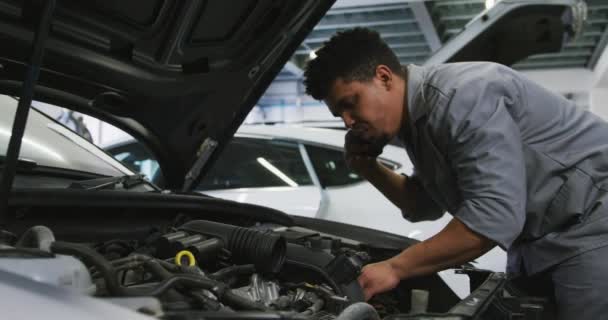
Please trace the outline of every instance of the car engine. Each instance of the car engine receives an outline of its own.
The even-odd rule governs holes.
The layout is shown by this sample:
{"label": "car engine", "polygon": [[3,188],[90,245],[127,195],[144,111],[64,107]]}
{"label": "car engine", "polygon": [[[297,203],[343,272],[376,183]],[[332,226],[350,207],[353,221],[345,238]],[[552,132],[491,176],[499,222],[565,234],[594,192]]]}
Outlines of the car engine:
{"label": "car engine", "polygon": [[[439,275],[435,274],[402,280],[393,290],[376,295],[366,302],[357,280],[362,268],[367,264],[382,261],[397,254],[417,241],[369,229],[318,219],[280,215],[267,209],[224,202],[214,207],[216,200],[180,197],[181,202],[165,208],[159,208],[165,201],[126,206],[117,193],[95,193],[94,199],[58,207],[42,205],[21,207],[9,229],[0,230],[0,293],[3,297],[3,318],[23,317],[24,309],[31,319],[51,314],[56,318],[69,319],[266,320],[331,320],[492,319],[551,319],[552,305],[545,298],[532,296],[511,285],[505,275],[477,269],[471,266],[461,266],[454,270],[469,277],[472,291],[466,298],[459,298]],[[188,200],[196,200],[196,206],[186,206]],[[149,203],[160,196],[154,194],[147,198]],[[209,211],[201,212],[202,204]]]}
{"label": "car engine", "polygon": [[[58,241],[50,228],[43,226],[31,227],[18,237],[7,232],[1,237],[3,244],[0,248],[0,270],[15,273],[37,281],[67,288],[80,294],[104,298],[142,313],[167,319],[189,318],[196,312],[212,312],[234,318],[242,317],[244,311],[269,312],[289,318],[333,319],[347,313],[349,319],[377,318],[382,315],[403,311],[396,300],[385,297],[377,297],[375,308],[363,302],[363,293],[356,280],[362,266],[372,260],[369,253],[361,249],[361,245],[338,237],[332,237],[301,227],[286,227],[270,224],[257,224],[251,227],[244,227],[203,220],[192,220],[164,232],[158,232],[140,240],[128,240],[114,239],[97,243],[85,243]],[[411,309],[420,310],[429,301],[422,301]]]}

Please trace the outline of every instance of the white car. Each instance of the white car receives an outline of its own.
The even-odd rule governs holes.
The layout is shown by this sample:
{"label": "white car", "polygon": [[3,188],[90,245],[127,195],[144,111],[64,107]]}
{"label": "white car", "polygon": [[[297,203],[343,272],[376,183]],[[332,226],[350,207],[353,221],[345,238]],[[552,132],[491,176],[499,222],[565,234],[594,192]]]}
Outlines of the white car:
{"label": "white car", "polygon": [[[427,239],[443,228],[450,219],[447,215],[436,221],[412,223],[402,217],[400,211],[369,183],[347,168],[344,158],[344,131],[296,126],[266,125],[245,126],[240,128],[219,157],[217,161],[195,190],[205,194],[229,200],[266,206],[294,215],[325,219],[378,229],[420,240]],[[118,159],[157,182],[162,174],[149,153],[145,152],[134,140],[130,140],[104,148]],[[399,173],[411,174],[413,168],[404,149],[388,145],[380,157],[381,162]]]}
{"label": "white car", "polygon": [[[411,223],[402,217],[399,209],[390,202],[368,182],[348,168],[344,159],[344,131],[338,130],[292,126],[242,126],[235,137],[198,189],[207,194],[226,199],[262,205],[278,209],[290,214],[319,218],[368,227],[403,235],[420,240],[426,239],[438,232],[450,218],[445,217],[433,222]],[[413,168],[404,149],[388,145],[380,157],[381,162],[398,173],[411,174]],[[250,180],[254,183],[245,187],[229,184],[235,176],[255,176],[262,179]],[[234,174],[225,180],[218,176],[224,171]]]}

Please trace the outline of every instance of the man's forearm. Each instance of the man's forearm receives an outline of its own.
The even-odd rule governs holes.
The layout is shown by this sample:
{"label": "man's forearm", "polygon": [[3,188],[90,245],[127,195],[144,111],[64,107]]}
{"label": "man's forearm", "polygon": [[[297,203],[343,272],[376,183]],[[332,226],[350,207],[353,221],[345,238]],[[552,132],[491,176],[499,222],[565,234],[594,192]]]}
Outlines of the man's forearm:
{"label": "man's forearm", "polygon": [[415,200],[410,196],[411,192],[408,192],[408,186],[407,181],[408,177],[398,174],[376,161],[375,167],[370,170],[368,175],[364,177],[388,199],[399,208],[407,212],[413,212],[415,209]]}
{"label": "man's forearm", "polygon": [[409,247],[398,255],[388,260],[390,264],[396,272],[400,279],[404,279],[433,273],[468,262],[480,256],[491,249],[495,246],[494,242],[474,232],[456,218],[454,218],[443,230],[433,237],[427,240]]}

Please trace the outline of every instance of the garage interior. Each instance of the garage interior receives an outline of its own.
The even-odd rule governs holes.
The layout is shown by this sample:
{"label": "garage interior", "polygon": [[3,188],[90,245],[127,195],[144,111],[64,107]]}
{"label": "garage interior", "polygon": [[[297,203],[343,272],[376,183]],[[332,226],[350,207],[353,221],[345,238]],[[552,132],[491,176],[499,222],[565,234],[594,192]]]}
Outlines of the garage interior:
{"label": "garage interior", "polygon": [[[61,183],[70,183],[65,189],[76,194],[101,194],[93,200],[80,199],[69,206],[65,205],[65,215],[76,220],[67,224],[54,216],[62,217],[63,214],[52,205],[62,208],[50,192],[48,199],[25,198],[28,201],[41,201],[27,209],[11,212],[21,222],[33,217],[32,222],[41,219],[61,235],[73,233],[75,240],[85,242],[108,236],[107,242],[100,242],[94,249],[111,255],[111,246],[118,247],[117,258],[100,257],[111,262],[108,265],[92,263],[93,268],[84,271],[94,273],[97,280],[115,279],[114,268],[122,273],[121,285],[108,280],[101,286],[102,297],[107,289],[108,296],[161,296],[170,290],[180,291],[192,284],[183,283],[209,276],[219,282],[193,283],[192,290],[187,295],[194,303],[192,305],[199,303],[205,311],[219,309],[220,305],[212,303],[217,296],[217,301],[225,298],[226,292],[237,294],[232,297],[235,309],[230,311],[257,310],[257,311],[286,310],[292,306],[289,303],[304,299],[303,291],[309,290],[315,294],[306,296],[312,303],[302,314],[314,316],[314,319],[334,319],[318,312],[324,306],[318,302],[317,294],[332,301],[325,306],[335,314],[349,299],[349,294],[339,295],[333,293],[355,289],[357,295],[366,288],[363,284],[352,286],[362,273],[362,267],[373,262],[380,262],[447,229],[445,226],[460,219],[452,219],[456,206],[439,206],[441,216],[429,219],[433,221],[415,221],[405,210],[412,212],[420,208],[406,207],[402,202],[388,202],[386,198],[367,179],[364,171],[358,172],[352,164],[352,159],[363,155],[373,160],[373,167],[395,173],[392,176],[401,179],[392,186],[408,186],[408,179],[415,182],[422,177],[420,169],[426,164],[427,173],[441,173],[439,164],[434,166],[429,159],[442,161],[455,153],[444,157],[422,159],[412,156],[411,148],[405,150],[403,142],[388,139],[383,140],[379,152],[371,157],[369,153],[351,154],[348,147],[349,134],[356,134],[357,126],[349,126],[352,130],[345,135],[343,130],[317,130],[316,127],[346,129],[341,119],[333,116],[324,103],[305,94],[304,71],[308,62],[315,58],[316,53],[334,34],[360,26],[377,31],[383,39],[396,54],[402,65],[424,65],[428,61],[435,62],[432,57],[451,43],[468,45],[474,41],[458,36],[479,26],[479,21],[491,20],[485,12],[505,1],[517,4],[521,0],[337,0],[335,4],[305,38],[268,87],[266,85],[272,79],[267,75],[271,73],[274,75],[288,56],[288,53],[283,54],[280,64],[275,60],[274,68],[259,73],[266,76],[266,82],[256,81],[255,74],[267,65],[263,63],[273,56],[265,52],[272,51],[272,53],[282,46],[267,42],[266,50],[249,50],[259,54],[263,59],[255,60],[254,68],[241,69],[245,84],[262,84],[266,90],[246,115],[262,91],[244,88],[242,97],[236,94],[228,96],[239,87],[229,83],[226,85],[218,81],[214,87],[217,78],[209,77],[212,81],[203,83],[184,77],[184,82],[218,95],[217,99],[203,105],[201,96],[194,94],[190,100],[196,102],[191,110],[204,111],[210,115],[198,124],[226,124],[222,132],[231,132],[224,137],[203,125],[194,126],[195,122],[189,122],[195,116],[183,122],[172,122],[163,116],[158,122],[162,124],[162,131],[148,136],[154,138],[138,140],[137,131],[124,124],[144,126],[148,124],[133,115],[138,114],[117,113],[105,118],[124,121],[113,121],[126,130],[131,130],[132,136],[112,125],[91,116],[38,101],[31,101],[38,122],[31,121],[42,129],[35,132],[44,140],[47,131],[66,140],[65,144],[88,157],[96,157],[114,165],[111,168],[119,173],[104,174],[102,178],[81,179],[74,182],[62,176]],[[494,247],[489,247],[485,254],[476,256],[465,263],[451,265],[454,267],[438,269],[431,276],[419,279],[415,276],[388,296],[380,297],[379,304],[370,304],[373,309],[379,309],[382,316],[400,315],[406,311],[412,314],[429,312],[429,314],[447,313],[467,316],[487,311],[478,301],[490,301],[489,297],[496,300],[492,308],[501,311],[503,301],[513,304],[517,310],[509,314],[526,315],[525,319],[539,319],[543,310],[536,307],[551,305],[552,300],[525,300],[530,297],[549,296],[545,293],[532,293],[511,291],[513,288],[506,286],[507,280],[505,249],[511,254],[511,244],[498,247],[494,238],[485,236]],[[526,77],[573,102],[572,104],[554,95],[547,95],[546,92],[533,85],[535,95],[551,96],[553,100],[534,100],[529,106],[548,106],[561,104],[569,110],[593,119],[593,124],[602,123],[588,112],[596,114],[608,122],[608,0],[585,0],[586,18],[577,39],[567,42],[559,52],[537,54],[510,65]],[[192,159],[179,179],[183,179],[183,187],[177,189],[168,180],[170,174],[178,171],[165,170],[167,167],[159,165],[163,161],[177,162],[186,159],[170,147],[185,144],[189,140],[177,135],[178,138],[161,142],[169,147],[158,157],[159,153],[152,154],[149,147],[140,142],[155,142],[154,139],[172,137],[180,129],[188,128],[189,136],[202,138],[191,146],[188,160]],[[559,5],[563,11],[547,10],[553,14],[551,18],[544,18],[550,14],[541,16],[545,19],[560,27],[553,33],[549,42],[557,44],[567,32],[564,32],[563,24],[571,27],[562,12],[570,14],[573,6],[566,0],[543,0],[534,3],[537,15],[539,8],[546,9],[546,3],[563,1]],[[50,158],[57,158],[59,163],[65,159],[50,148],[27,137],[17,138],[19,130],[3,131],[7,139],[21,139],[33,155],[31,149]],[[556,185],[555,198],[569,192],[577,178],[584,182],[593,183],[592,175],[572,170],[572,179],[561,172],[555,173],[555,182],[562,178],[564,187]],[[508,158],[492,149],[498,142],[509,139],[494,139],[482,156],[475,155],[466,160],[483,169],[483,157],[489,155],[518,165],[529,162],[529,158]],[[12,153],[15,161],[14,175],[20,174],[29,178],[29,172],[39,165],[22,156],[18,148]],[[279,286],[263,278],[278,275],[286,260],[291,266],[277,279],[286,283],[280,294],[295,293],[284,306],[279,306]],[[56,254],[80,255],[81,246],[71,247],[53,239],[47,250]],[[562,128],[564,135],[576,136],[576,132],[561,121],[558,125],[548,121],[533,122],[535,130],[551,135],[551,131],[538,125],[540,123]],[[160,107],[174,107],[162,115],[167,116],[169,113],[185,117],[190,113],[181,112],[179,103],[156,100]],[[139,186],[144,197],[134,196],[117,197],[116,186],[121,186],[120,192]],[[107,111],[110,115],[113,99],[106,101],[91,100],[85,105],[92,108],[103,107],[108,109],[97,115]],[[10,103],[20,104],[29,110],[30,98],[6,95]],[[296,37],[285,37],[294,25],[286,24],[287,32],[264,31],[277,37],[292,39],[291,48],[294,49]],[[391,110],[400,110],[398,113],[386,113],[395,116],[383,119],[398,119],[394,123],[407,118],[400,108],[402,99]],[[517,127],[485,126],[498,132],[520,134]],[[143,281],[162,280],[160,287],[151,291],[138,291],[147,285]],[[523,182],[504,193],[515,194],[514,190],[532,190],[530,194],[534,194],[536,190]],[[148,267],[154,272],[157,261],[159,269],[176,273],[168,276],[166,272],[158,272],[158,277],[145,277]],[[178,310],[175,316],[190,306],[169,301],[167,310]],[[493,171],[485,177],[499,173],[508,175],[508,165],[488,169]],[[403,131],[399,131],[399,138],[406,137],[405,142],[433,145],[431,140],[407,140],[408,134],[401,135]],[[75,164],[85,166],[85,169],[68,168],[78,174],[87,173],[89,161],[81,161]],[[330,286],[314,285],[308,280],[320,275],[319,279],[330,282]],[[580,211],[564,223],[576,223],[584,220]],[[214,116],[226,110],[232,122],[225,122]],[[303,38],[303,30],[309,30],[313,24],[298,24],[300,40]],[[241,106],[240,113],[227,108],[231,99]],[[15,229],[28,235],[30,220],[18,226],[24,230]],[[447,180],[434,180],[432,183],[443,186],[454,186]],[[487,52],[476,45],[473,50],[467,50],[481,56]],[[205,206],[211,206],[209,210],[218,216],[201,217],[195,214],[208,213]],[[547,209],[561,209],[559,202],[551,200]],[[143,273],[129,276],[131,266],[144,267],[137,269]],[[487,186],[499,185],[509,179],[487,181]],[[456,193],[444,193],[445,198],[436,197],[431,202],[447,199],[451,195],[463,196]],[[330,3],[314,2],[312,7],[325,7],[324,13]],[[416,187],[399,191],[392,194],[399,196],[408,191],[417,191]],[[82,292],[92,292],[88,282],[80,288]],[[46,201],[50,201],[53,216],[47,215]],[[40,183],[34,179],[23,179],[24,185]],[[445,171],[451,174],[462,167],[446,167]],[[580,125],[581,131],[593,130],[593,125]],[[153,89],[145,93],[169,92],[167,86],[153,92]],[[335,100],[339,108],[344,108],[344,98]],[[247,304],[252,301],[264,301],[266,306]],[[551,114],[550,109],[536,109],[537,113]],[[226,275],[232,277],[225,288],[222,282]],[[513,31],[502,26],[498,35]],[[484,199],[493,197],[481,191],[479,198]],[[333,278],[346,278],[343,283],[333,283]],[[519,147],[504,153],[518,155]],[[188,94],[176,93],[174,98],[190,97]],[[283,12],[306,15],[296,10],[284,10]],[[251,37],[252,43],[264,43],[257,37]],[[140,113],[146,115],[154,112],[153,107]],[[454,181],[463,182],[460,170]],[[112,206],[125,206],[124,214]],[[529,227],[528,221],[521,219],[522,228]],[[210,76],[231,68],[213,70]],[[31,232],[48,232],[38,226]],[[267,1],[276,8],[284,3]],[[149,101],[138,102],[142,106],[154,105]],[[174,200],[176,203],[160,208],[160,205]],[[416,118],[412,127],[415,130],[421,118]],[[552,238],[558,231],[550,231],[541,236],[551,235]],[[429,181],[417,181],[428,189]],[[16,248],[26,242],[9,240],[14,242]],[[155,316],[163,316],[159,304]],[[517,219],[504,214],[500,217],[516,221]],[[474,233],[475,230],[465,223],[465,229]],[[344,109],[333,110],[337,114],[344,115]],[[510,33],[506,39],[514,39],[516,32]],[[153,227],[150,229],[140,221],[147,221]],[[235,70],[243,66],[236,64],[229,66]],[[153,202],[155,196],[167,202]],[[495,223],[501,230],[507,223]],[[275,254],[289,250],[289,256]],[[303,263],[304,260],[316,261],[307,266]],[[211,296],[197,295],[195,289]],[[525,174],[536,170],[519,171],[526,178]],[[10,205],[18,207],[7,200],[6,213]],[[537,48],[536,41],[526,48]],[[360,100],[385,102],[398,100]],[[588,187],[601,193],[607,190]],[[505,73],[511,72],[503,68],[495,69]],[[154,234],[142,241],[152,229]],[[551,158],[542,149],[539,154]],[[115,226],[111,217],[119,217]],[[1,237],[9,238],[0,228]],[[137,239],[134,243],[120,238]],[[207,263],[203,268],[196,259]],[[562,163],[552,158],[550,160],[565,167]],[[191,27],[175,28],[170,31],[181,30]],[[467,92],[478,92],[478,86]],[[11,180],[7,185],[17,189]],[[252,276],[246,279],[242,275],[252,273]],[[136,82],[129,82],[135,86],[144,86]],[[500,37],[479,37],[494,40]],[[419,87],[399,87],[399,90]],[[535,97],[531,92],[524,98]],[[87,108],[75,109],[86,113]],[[354,106],[359,98],[352,98]],[[569,225],[559,224],[557,227],[563,228]],[[145,255],[156,255],[152,260]],[[471,311],[466,306],[479,308]],[[281,241],[288,239],[290,246]],[[393,317],[386,320],[406,319]],[[513,17],[515,10],[507,12]],[[176,78],[167,77],[169,83]],[[398,91],[400,100],[404,92]],[[498,71],[482,80],[484,82]],[[592,204],[597,209],[599,201]],[[286,316],[284,319],[300,320]],[[231,244],[226,250],[224,243]],[[183,8],[197,2],[187,3]],[[372,165],[362,166],[361,168],[370,168]],[[275,231],[279,236],[269,235]],[[243,125],[236,129],[244,118]],[[40,239],[31,239],[32,244]],[[138,307],[135,312],[144,312]],[[231,319],[231,316],[216,320]],[[567,150],[559,146],[554,149]],[[516,94],[529,91],[519,90]],[[455,251],[442,249],[453,254]],[[231,10],[224,10],[236,16]],[[415,259],[404,259],[404,261],[414,261]],[[97,77],[98,73],[88,72]],[[50,117],[40,116],[41,112]],[[243,54],[235,50],[239,57]],[[0,71],[5,67],[0,63]],[[239,300],[239,297],[252,300]],[[516,262],[523,266],[522,260]],[[456,190],[461,193],[465,188]],[[258,292],[272,293],[263,295]],[[456,72],[450,75],[452,80]],[[570,152],[568,156],[579,152]],[[261,250],[263,244],[267,250]],[[350,319],[368,319],[363,317]],[[265,13],[264,17],[273,16]],[[186,122],[194,125],[183,125]],[[123,287],[136,290],[121,289]]]}

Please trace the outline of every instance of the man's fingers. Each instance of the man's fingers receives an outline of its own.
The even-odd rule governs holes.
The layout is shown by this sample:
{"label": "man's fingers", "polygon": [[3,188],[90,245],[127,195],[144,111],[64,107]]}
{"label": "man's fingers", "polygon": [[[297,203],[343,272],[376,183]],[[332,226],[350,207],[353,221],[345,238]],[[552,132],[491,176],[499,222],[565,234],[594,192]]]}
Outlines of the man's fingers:
{"label": "man's fingers", "polygon": [[363,272],[358,278],[357,280],[359,284],[362,288],[365,288],[367,284],[367,278],[365,274]]}
{"label": "man's fingers", "polygon": [[355,155],[348,155],[345,157],[346,163],[346,164],[350,170],[352,170],[356,172],[356,173],[360,173],[361,170],[366,170],[371,167],[372,161],[375,159],[367,156]]}
{"label": "man's fingers", "polygon": [[375,294],[373,287],[370,285],[366,286],[368,287],[362,287],[365,301],[367,301],[372,298]]}
{"label": "man's fingers", "polygon": [[370,286],[372,285],[371,281],[368,281],[367,277],[363,273],[360,277],[359,275],[358,282],[359,284],[362,289],[364,296],[364,300],[367,301],[371,298],[372,294]]}
{"label": "man's fingers", "polygon": [[346,147],[345,148],[347,152],[357,154],[368,154],[370,151],[370,146],[368,145],[346,145]]}
{"label": "man's fingers", "polygon": [[363,160],[368,161],[375,159],[366,155],[356,154],[347,154],[346,157],[347,161],[359,161]]}

